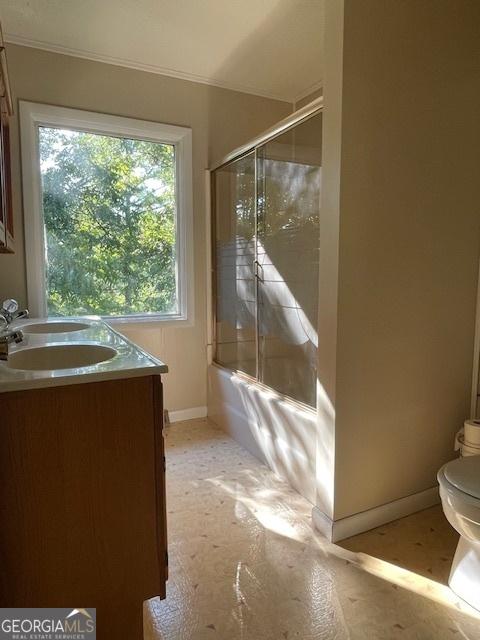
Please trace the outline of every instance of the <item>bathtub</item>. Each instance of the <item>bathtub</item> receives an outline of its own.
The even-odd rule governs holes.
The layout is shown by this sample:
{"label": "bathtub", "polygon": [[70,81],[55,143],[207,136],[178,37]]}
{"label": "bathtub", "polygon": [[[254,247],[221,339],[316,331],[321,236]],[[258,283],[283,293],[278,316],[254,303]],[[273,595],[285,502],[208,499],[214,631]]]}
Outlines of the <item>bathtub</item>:
{"label": "bathtub", "polygon": [[317,414],[315,410],[305,407],[278,394],[274,391],[239,374],[223,368],[213,363],[209,365],[208,378],[208,417],[251,453],[271,468],[273,472],[287,481],[297,491],[311,503],[315,504],[316,482],[315,476],[316,453]]}

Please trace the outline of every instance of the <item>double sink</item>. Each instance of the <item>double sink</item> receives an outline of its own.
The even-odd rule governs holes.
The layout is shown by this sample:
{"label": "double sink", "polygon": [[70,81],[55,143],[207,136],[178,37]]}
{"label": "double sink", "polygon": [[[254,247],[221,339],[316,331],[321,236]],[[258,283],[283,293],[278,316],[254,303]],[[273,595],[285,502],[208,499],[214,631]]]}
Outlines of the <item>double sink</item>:
{"label": "double sink", "polygon": [[95,316],[82,317],[37,319],[18,319],[11,325],[13,330],[20,330],[24,336],[19,343],[9,344],[7,360],[0,360],[0,393],[27,389],[69,385],[160,374],[168,372],[167,365],[145,351],[100,318]]}
{"label": "double sink", "polygon": [[[46,344],[42,346],[28,347],[10,352],[6,365],[10,368],[19,370],[30,371],[68,369],[75,369],[94,365],[109,360],[118,354],[114,348],[104,345],[88,343],[76,343],[54,343]],[[83,322],[73,321],[47,321],[23,325],[19,327],[24,335],[33,334],[40,334],[45,335],[70,333],[88,329],[91,325]]]}

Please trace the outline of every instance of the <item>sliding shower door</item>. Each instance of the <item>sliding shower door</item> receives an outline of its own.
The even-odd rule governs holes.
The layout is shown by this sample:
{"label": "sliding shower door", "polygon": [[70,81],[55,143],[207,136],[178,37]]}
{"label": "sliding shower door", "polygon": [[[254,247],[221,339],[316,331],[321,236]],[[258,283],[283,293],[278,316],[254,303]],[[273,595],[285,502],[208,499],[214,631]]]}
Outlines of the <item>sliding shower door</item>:
{"label": "sliding shower door", "polygon": [[229,368],[243,372],[251,376],[257,375],[256,337],[256,286],[254,269],[256,224],[255,217],[255,151],[220,169],[215,172],[214,199],[215,216],[214,220],[215,234],[215,279],[214,296],[216,321],[215,325],[216,361]]}
{"label": "sliding shower door", "polygon": [[216,318],[215,362],[234,370],[243,372],[282,394],[311,407],[316,406],[318,285],[319,265],[319,219],[321,176],[321,112],[317,113],[238,159],[214,171],[215,257],[214,290]]}
{"label": "sliding shower door", "polygon": [[316,405],[317,337],[320,192],[321,170],[321,115],[318,114],[258,149],[257,208],[258,314],[259,349],[259,380],[279,392],[311,406]]}

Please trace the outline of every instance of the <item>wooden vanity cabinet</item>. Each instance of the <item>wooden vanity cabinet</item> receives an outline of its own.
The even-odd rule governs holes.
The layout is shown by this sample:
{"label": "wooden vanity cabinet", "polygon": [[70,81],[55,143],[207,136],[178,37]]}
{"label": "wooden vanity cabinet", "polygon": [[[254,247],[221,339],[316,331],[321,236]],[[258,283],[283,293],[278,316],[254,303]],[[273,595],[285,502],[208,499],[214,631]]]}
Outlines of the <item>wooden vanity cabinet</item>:
{"label": "wooden vanity cabinet", "polygon": [[167,556],[162,391],[160,375],[21,391],[0,393],[0,607],[95,607],[97,611],[97,639],[138,640],[142,638],[142,602],[157,595],[164,599],[167,574]]}

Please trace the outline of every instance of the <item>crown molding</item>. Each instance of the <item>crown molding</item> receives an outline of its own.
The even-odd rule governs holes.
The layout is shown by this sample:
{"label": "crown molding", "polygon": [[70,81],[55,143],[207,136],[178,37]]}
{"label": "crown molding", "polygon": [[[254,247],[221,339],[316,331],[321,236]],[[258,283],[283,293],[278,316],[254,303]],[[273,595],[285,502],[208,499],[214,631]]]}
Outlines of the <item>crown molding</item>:
{"label": "crown molding", "polygon": [[156,65],[142,63],[131,59],[100,54],[87,50],[67,47],[39,40],[24,37],[9,33],[4,33],[4,40],[8,43],[42,50],[50,52],[107,64],[124,67],[141,71],[207,85],[229,90],[253,95],[265,98],[293,104],[295,100],[290,96],[280,95],[260,90],[254,87],[212,79],[200,75],[188,73]]}
{"label": "crown molding", "polygon": [[309,86],[304,90],[294,97],[293,101],[294,105],[306,97],[313,92],[321,90],[323,87],[323,81],[319,81]]}

